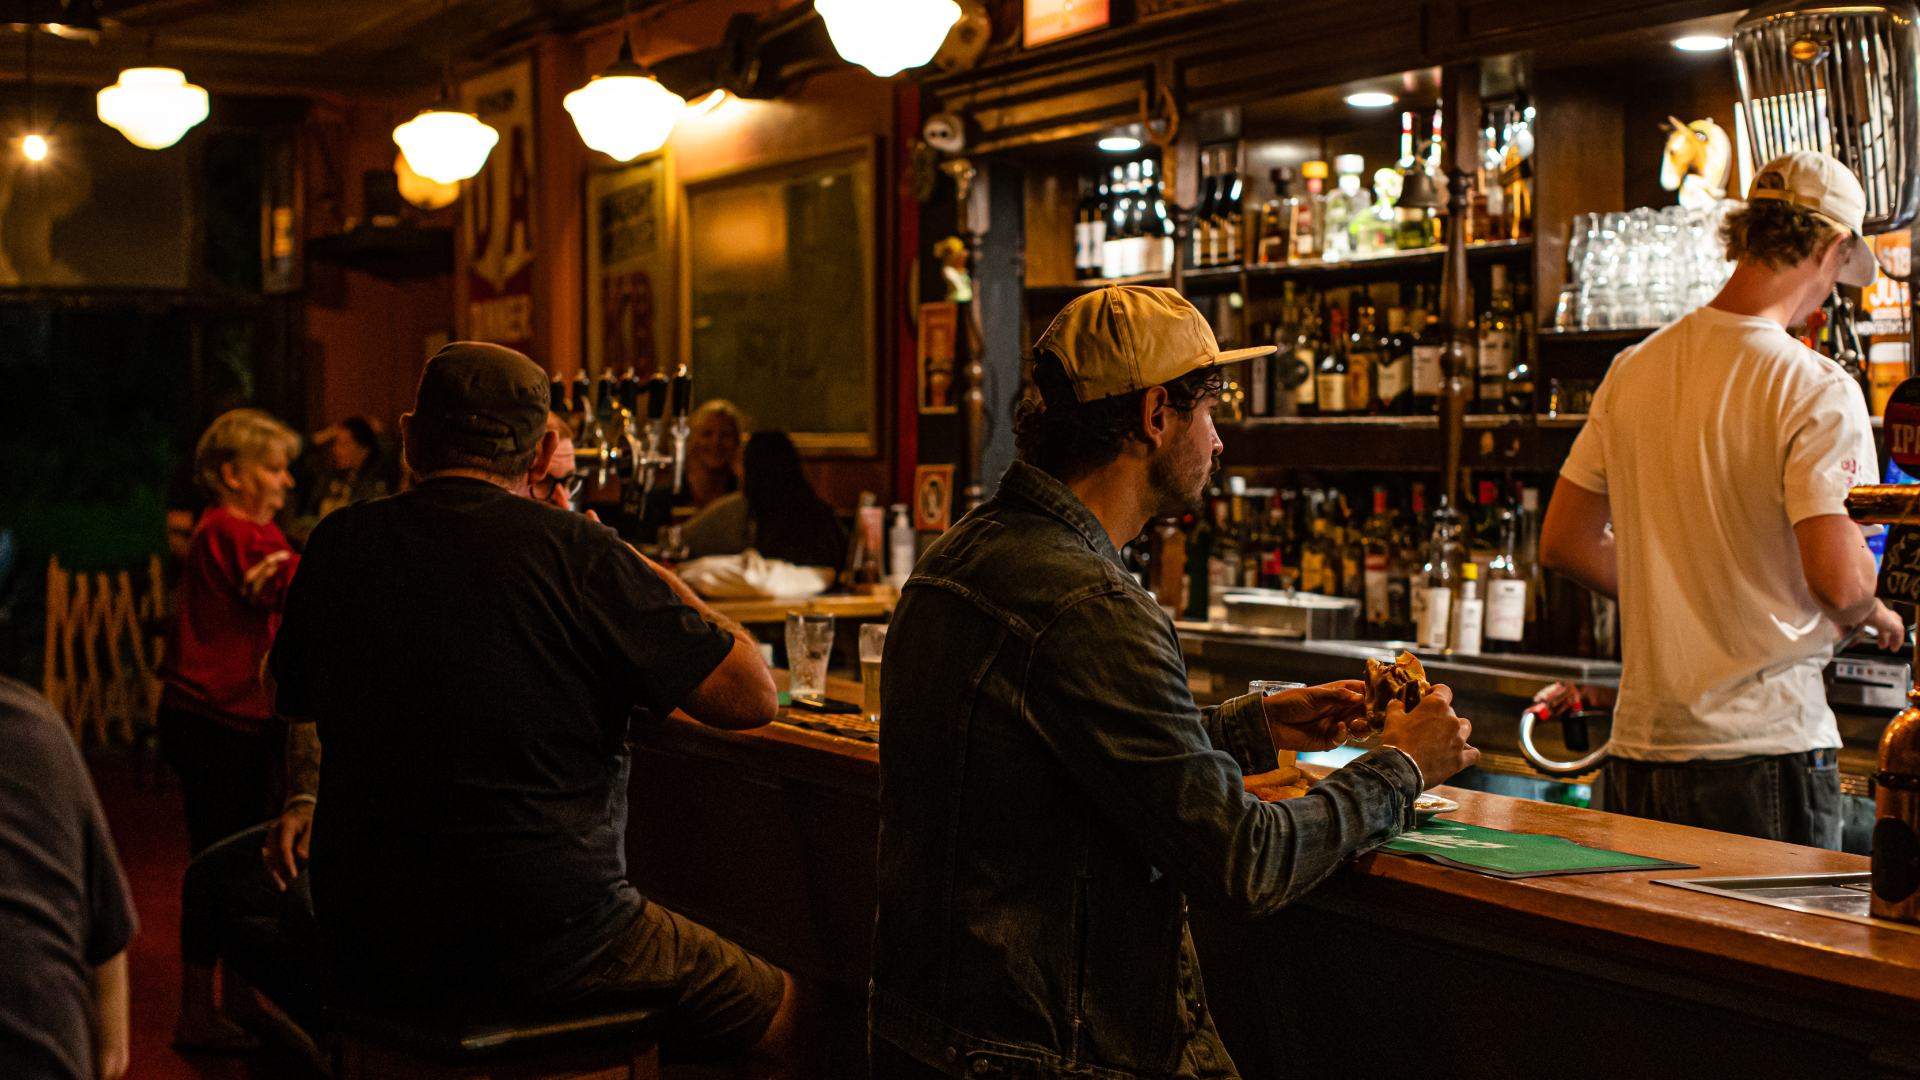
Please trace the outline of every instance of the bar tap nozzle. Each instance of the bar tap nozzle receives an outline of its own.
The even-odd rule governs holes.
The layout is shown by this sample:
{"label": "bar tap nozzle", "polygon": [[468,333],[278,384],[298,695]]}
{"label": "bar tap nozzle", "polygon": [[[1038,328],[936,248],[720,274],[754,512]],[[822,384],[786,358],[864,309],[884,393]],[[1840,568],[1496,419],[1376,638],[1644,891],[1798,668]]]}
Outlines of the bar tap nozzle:
{"label": "bar tap nozzle", "polygon": [[671,384],[671,408],[672,416],[670,432],[673,443],[673,461],[674,477],[672,490],[676,493],[682,490],[685,473],[687,443],[690,432],[688,416],[691,403],[691,377],[687,367],[683,365],[677,369]]}

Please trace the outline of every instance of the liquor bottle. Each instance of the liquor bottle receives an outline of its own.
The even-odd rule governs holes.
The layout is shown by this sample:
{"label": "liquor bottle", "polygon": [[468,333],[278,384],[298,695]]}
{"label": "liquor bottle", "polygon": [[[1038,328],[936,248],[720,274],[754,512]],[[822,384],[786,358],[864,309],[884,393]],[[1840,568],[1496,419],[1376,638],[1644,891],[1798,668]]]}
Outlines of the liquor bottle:
{"label": "liquor bottle", "polygon": [[1327,161],[1311,160],[1301,163],[1301,174],[1305,179],[1307,192],[1295,206],[1295,214],[1291,230],[1292,244],[1289,259],[1298,262],[1311,262],[1324,258],[1325,181],[1329,174]]}
{"label": "liquor bottle", "polygon": [[1092,185],[1085,177],[1079,182],[1079,198],[1076,205],[1074,228],[1074,267],[1076,280],[1085,280],[1096,275],[1093,270],[1094,262],[1091,248],[1092,234],[1092,219],[1097,210],[1093,195]]}
{"label": "liquor bottle", "polygon": [[1387,582],[1389,617],[1388,637],[1397,640],[1412,640],[1415,631],[1412,609],[1412,598],[1420,565],[1418,536],[1415,530],[1417,519],[1411,515],[1404,517],[1396,515],[1390,520],[1391,553]]}
{"label": "liquor bottle", "polygon": [[1111,191],[1106,178],[1097,175],[1096,196],[1092,203],[1087,232],[1087,258],[1086,277],[1090,279],[1104,276],[1105,241],[1111,214]]}
{"label": "liquor bottle", "polygon": [[1358,220],[1371,206],[1371,199],[1360,182],[1365,160],[1359,155],[1347,154],[1335,158],[1336,189],[1326,197],[1324,216],[1324,258],[1329,261],[1349,259],[1356,253],[1354,242],[1354,227]]}
{"label": "liquor bottle", "polygon": [[1364,290],[1355,290],[1351,303],[1350,328],[1347,338],[1348,370],[1347,408],[1354,414],[1369,414],[1379,411],[1375,390],[1375,376],[1380,359],[1373,306]]}
{"label": "liquor bottle", "polygon": [[1102,240],[1101,278],[1111,279],[1123,276],[1126,256],[1124,236],[1131,217],[1123,166],[1115,166],[1111,169],[1105,231]]}
{"label": "liquor bottle", "polygon": [[1391,576],[1393,552],[1393,522],[1388,509],[1388,492],[1385,486],[1375,485],[1372,494],[1372,513],[1365,522],[1362,532],[1363,554],[1362,563],[1365,624],[1370,636],[1381,639],[1391,638],[1393,617],[1391,590]]}
{"label": "liquor bottle", "polygon": [[1413,342],[1406,330],[1406,310],[1397,305],[1387,310],[1385,331],[1380,335],[1377,346],[1379,358],[1374,381],[1380,411],[1387,414],[1406,415],[1413,410],[1411,377]]}
{"label": "liquor bottle", "polygon": [[1452,614],[1452,624],[1449,632],[1452,652],[1464,655],[1478,655],[1482,649],[1482,627],[1484,615],[1484,604],[1478,594],[1478,567],[1471,561],[1461,567],[1461,578]]}
{"label": "liquor bottle", "polygon": [[1424,327],[1411,349],[1411,411],[1417,415],[1430,415],[1436,413],[1444,379],[1444,356],[1447,344],[1446,335],[1440,330],[1440,319],[1437,311],[1429,309],[1424,317]]}
{"label": "liquor bottle", "polygon": [[1523,92],[1508,109],[1503,132],[1498,178],[1503,194],[1506,212],[1506,237],[1517,241],[1532,236],[1532,165],[1534,108]]}
{"label": "liquor bottle", "polygon": [[1216,241],[1217,265],[1237,265],[1243,261],[1245,244],[1244,179],[1233,165],[1231,149],[1221,151],[1220,162],[1224,195],[1217,206]]}
{"label": "liquor bottle", "polygon": [[1364,615],[1366,592],[1366,550],[1361,519],[1341,491],[1338,495],[1339,517],[1334,533],[1339,553],[1340,580],[1339,595],[1359,602]]}
{"label": "liquor bottle", "polygon": [[1495,509],[1493,528],[1497,537],[1496,553],[1488,568],[1486,587],[1486,601],[1484,644],[1488,652],[1512,652],[1520,649],[1525,638],[1528,619],[1528,578],[1519,565],[1519,517],[1503,500]]}
{"label": "liquor bottle", "polygon": [[1350,411],[1348,399],[1348,365],[1345,349],[1344,311],[1330,300],[1323,310],[1324,329],[1318,342],[1321,350],[1316,363],[1319,412],[1323,415],[1345,415]]}
{"label": "liquor bottle", "polygon": [[[1247,362],[1245,409],[1247,415],[1254,417],[1266,417],[1272,415],[1273,393],[1273,355],[1251,357]],[[1252,339],[1256,344],[1274,340],[1275,332],[1271,324],[1260,324]]]}
{"label": "liquor bottle", "polygon": [[1467,532],[1466,537],[1469,560],[1482,568],[1481,581],[1487,580],[1487,571],[1498,556],[1499,528],[1498,519],[1501,509],[1497,485],[1494,481],[1482,479],[1475,487],[1475,497],[1466,517]]}
{"label": "liquor bottle", "polygon": [[1421,568],[1419,585],[1415,595],[1416,640],[1423,649],[1444,650],[1451,645],[1451,627],[1455,595],[1463,575],[1464,554],[1461,543],[1459,519],[1442,494],[1433,516],[1432,533],[1426,560]]}
{"label": "liquor bottle", "polygon": [[1213,527],[1212,540],[1209,550],[1208,580],[1213,587],[1221,589],[1242,585],[1241,576],[1240,520],[1235,510],[1242,505],[1240,497],[1230,498],[1215,490],[1208,505]]}
{"label": "liquor bottle", "polygon": [[1202,150],[1200,157],[1202,173],[1198,191],[1198,199],[1194,208],[1189,238],[1188,265],[1195,268],[1204,268],[1211,265],[1215,246],[1213,231],[1216,204],[1219,198],[1219,177],[1214,169],[1212,152]]}
{"label": "liquor bottle", "polygon": [[1258,247],[1250,256],[1251,260],[1259,265],[1275,265],[1285,262],[1291,246],[1291,230],[1301,197],[1297,191],[1291,170],[1282,167],[1273,169],[1270,174],[1274,187],[1274,195],[1263,205],[1258,236]]}
{"label": "liquor bottle", "polygon": [[1296,415],[1306,416],[1317,415],[1320,411],[1318,392],[1318,363],[1320,355],[1320,345],[1317,337],[1318,325],[1313,304],[1308,300],[1299,304],[1296,336],[1291,344],[1292,362],[1289,366],[1287,379],[1299,381],[1294,383],[1294,410]]}
{"label": "liquor bottle", "polygon": [[1147,233],[1148,202],[1143,181],[1143,161],[1134,161],[1127,165],[1125,174],[1128,187],[1128,223],[1125,235],[1126,254],[1123,259],[1124,276],[1134,276],[1147,273],[1150,249]]}
{"label": "liquor bottle", "polygon": [[1508,287],[1505,265],[1491,266],[1490,306],[1480,316],[1477,336],[1478,346],[1478,409],[1483,412],[1504,412],[1507,407],[1507,383],[1514,361],[1514,327],[1512,295]]}
{"label": "liquor bottle", "polygon": [[1505,396],[1508,412],[1520,414],[1531,414],[1536,411],[1535,396],[1535,375],[1532,363],[1532,355],[1536,340],[1533,331],[1533,314],[1530,292],[1523,281],[1515,288],[1514,347],[1514,360],[1506,378]]}
{"label": "liquor bottle", "polygon": [[1304,545],[1300,559],[1300,591],[1328,595],[1337,592],[1337,570],[1333,562],[1334,554],[1328,535],[1328,521],[1317,516],[1313,519],[1311,537]]}
{"label": "liquor bottle", "polygon": [[1288,538],[1289,529],[1285,516],[1286,503],[1279,493],[1268,491],[1262,538],[1263,557],[1261,579],[1262,586],[1271,589],[1288,589],[1293,587],[1298,564]]}
{"label": "liquor bottle", "polygon": [[1527,629],[1525,641],[1540,641],[1539,624],[1544,615],[1546,588],[1544,569],[1538,558],[1539,529],[1541,521],[1539,511],[1539,488],[1531,486],[1522,486],[1517,525],[1518,539],[1518,570],[1528,584]]}
{"label": "liquor bottle", "polygon": [[1175,229],[1157,173],[1155,161],[1149,158],[1142,161],[1143,188],[1143,243],[1146,249],[1144,272],[1164,275],[1172,273],[1176,254],[1174,240]]}

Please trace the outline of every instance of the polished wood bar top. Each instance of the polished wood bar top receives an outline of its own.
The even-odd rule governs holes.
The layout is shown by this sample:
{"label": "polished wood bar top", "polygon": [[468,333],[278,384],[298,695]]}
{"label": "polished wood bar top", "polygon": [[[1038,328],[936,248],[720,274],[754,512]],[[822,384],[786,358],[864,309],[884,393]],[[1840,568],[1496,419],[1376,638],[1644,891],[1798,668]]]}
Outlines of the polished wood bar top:
{"label": "polished wood bar top", "polygon": [[[1504,830],[1555,835],[1597,847],[1698,865],[1698,869],[1669,869],[1507,880],[1459,870],[1420,859],[1386,854],[1367,855],[1315,895],[1333,895],[1329,903],[1382,900],[1402,911],[1433,912],[1538,941],[1576,940],[1591,948],[1597,935],[1620,961],[1685,956],[1689,967],[1707,975],[1818,992],[1846,988],[1845,1000],[1883,1011],[1909,1011],[1920,1004],[1920,931],[1824,917],[1655,884],[1652,879],[1860,872],[1870,867],[1864,857],[1444,786],[1434,789],[1461,805],[1448,819]],[[660,736],[677,750],[723,758],[753,771],[815,782],[867,798],[875,798],[879,756],[875,744],[796,728],[780,722],[746,732],[714,731],[682,718],[669,723]],[[859,703],[860,684],[834,678],[829,695]]]}
{"label": "polished wood bar top", "polygon": [[805,610],[852,619],[879,619],[890,614],[897,600],[895,595],[889,593],[882,595],[833,595],[808,598],[777,598],[709,601],[709,605],[717,612],[744,624],[782,623],[790,612]]}

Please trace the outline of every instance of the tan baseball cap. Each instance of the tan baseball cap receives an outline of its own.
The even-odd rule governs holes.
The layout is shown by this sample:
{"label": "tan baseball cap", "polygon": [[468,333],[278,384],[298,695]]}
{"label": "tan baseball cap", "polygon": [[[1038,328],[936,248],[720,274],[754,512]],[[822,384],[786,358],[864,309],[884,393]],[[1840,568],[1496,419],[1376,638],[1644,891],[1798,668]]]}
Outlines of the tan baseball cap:
{"label": "tan baseball cap", "polygon": [[1851,233],[1851,251],[1837,279],[1843,284],[1864,287],[1873,283],[1878,263],[1862,231],[1867,197],[1854,173],[1830,154],[1801,149],[1771,160],[1754,176],[1747,201],[1778,200],[1806,209]]}
{"label": "tan baseball cap", "polygon": [[1169,287],[1106,286],[1071,301],[1037,340],[1034,350],[1050,352],[1060,359],[1081,404],[1170,382],[1198,369],[1275,353],[1275,345],[1221,351],[1206,318],[1185,298]]}

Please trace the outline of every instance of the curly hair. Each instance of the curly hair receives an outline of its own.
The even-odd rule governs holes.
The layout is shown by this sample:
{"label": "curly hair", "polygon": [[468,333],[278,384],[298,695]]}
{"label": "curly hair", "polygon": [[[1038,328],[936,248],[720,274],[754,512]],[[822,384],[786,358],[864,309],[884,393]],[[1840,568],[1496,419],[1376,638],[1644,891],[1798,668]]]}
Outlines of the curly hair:
{"label": "curly hair", "polygon": [[1822,251],[1831,240],[1845,233],[1840,227],[1808,210],[1777,199],[1757,199],[1729,211],[1720,228],[1720,237],[1725,246],[1727,259],[1738,261],[1755,261],[1774,269],[1783,269],[1797,265]]}
{"label": "curly hair", "polygon": [[[1016,450],[1020,459],[1067,483],[1081,478],[1116,460],[1130,440],[1145,439],[1141,416],[1141,403],[1145,389],[1079,404],[1060,358],[1042,350],[1033,356],[1030,387],[1017,405],[1013,421]],[[1225,378],[1216,367],[1198,369],[1164,385],[1170,407],[1185,417],[1206,400],[1218,396],[1225,387]]]}

